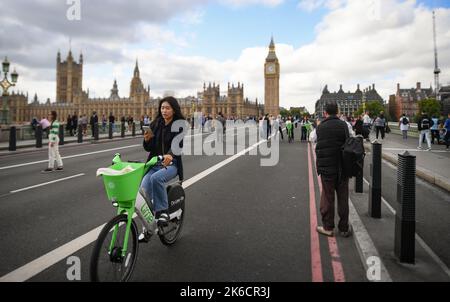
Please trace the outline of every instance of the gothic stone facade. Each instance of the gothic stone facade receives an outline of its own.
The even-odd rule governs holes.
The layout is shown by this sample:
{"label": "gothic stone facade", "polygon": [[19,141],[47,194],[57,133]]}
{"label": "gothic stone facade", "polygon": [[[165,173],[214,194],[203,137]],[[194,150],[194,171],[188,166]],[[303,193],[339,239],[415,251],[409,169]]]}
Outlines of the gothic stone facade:
{"label": "gothic stone facade", "polygon": [[[68,115],[91,115],[94,110],[99,116],[113,114],[118,118],[125,116],[132,116],[135,120],[146,114],[152,118],[156,118],[157,113],[159,98],[155,99],[150,97],[150,87],[145,88],[140,77],[138,62],[136,64],[130,86],[130,97],[120,97],[115,80],[109,98],[89,98],[89,91],[84,91],[82,87],[83,73],[83,55],[81,54],[77,63],[69,51],[66,61],[62,62],[60,53],[57,54],[56,81],[56,102],[52,103],[48,100],[44,103],[40,103],[36,95],[31,103],[28,103],[28,94],[13,92],[8,98],[11,122],[15,124],[28,124],[32,119],[46,117],[50,111],[56,110],[60,120],[64,121]],[[195,111],[214,117],[220,112],[229,117],[242,118],[253,116],[257,117],[264,112],[264,106],[244,98],[244,85],[238,82],[238,86],[228,84],[227,96],[220,96],[220,85],[204,85],[203,90],[197,97],[178,98],[182,111],[186,118],[192,117]]]}
{"label": "gothic stone facade", "polygon": [[370,87],[360,91],[360,85],[358,84],[355,92],[344,92],[341,84],[338,92],[329,93],[327,84],[323,90],[321,98],[316,102],[315,108],[317,116],[322,117],[325,110],[325,105],[329,102],[336,102],[338,106],[339,112],[348,116],[353,116],[356,111],[362,106],[364,101],[366,102],[377,101],[384,106],[383,99],[378,93],[374,84]]}

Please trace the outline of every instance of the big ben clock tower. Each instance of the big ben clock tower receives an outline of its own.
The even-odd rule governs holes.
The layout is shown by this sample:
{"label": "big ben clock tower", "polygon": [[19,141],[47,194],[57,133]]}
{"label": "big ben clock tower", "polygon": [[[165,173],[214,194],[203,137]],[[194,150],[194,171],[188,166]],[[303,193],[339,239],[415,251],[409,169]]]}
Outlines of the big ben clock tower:
{"label": "big ben clock tower", "polygon": [[265,62],[264,68],[265,84],[265,113],[272,114],[275,118],[279,113],[279,89],[280,69],[280,65],[277,57],[275,51],[275,45],[272,36],[271,42],[269,48],[269,52]]}

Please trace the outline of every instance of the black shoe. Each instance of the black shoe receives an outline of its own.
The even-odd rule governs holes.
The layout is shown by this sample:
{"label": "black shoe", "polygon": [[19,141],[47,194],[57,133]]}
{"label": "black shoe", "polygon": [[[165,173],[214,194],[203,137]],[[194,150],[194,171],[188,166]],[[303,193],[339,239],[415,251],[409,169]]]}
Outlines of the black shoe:
{"label": "black shoe", "polygon": [[148,231],[144,230],[138,237],[138,242],[141,243],[148,243],[150,241],[152,234]]}
{"label": "black shoe", "polygon": [[54,171],[54,169],[48,168],[40,172],[43,173],[50,173]]}
{"label": "black shoe", "polygon": [[352,235],[353,231],[351,226],[349,223],[348,230],[344,232],[342,231],[340,231],[340,235],[345,238],[350,237]]}
{"label": "black shoe", "polygon": [[160,212],[162,213],[157,213],[156,218],[158,228],[159,227],[167,227],[169,223],[170,219],[170,217],[168,213],[166,212]]}
{"label": "black shoe", "polygon": [[57,169],[56,167],[56,171],[63,171],[63,167],[58,167]]}

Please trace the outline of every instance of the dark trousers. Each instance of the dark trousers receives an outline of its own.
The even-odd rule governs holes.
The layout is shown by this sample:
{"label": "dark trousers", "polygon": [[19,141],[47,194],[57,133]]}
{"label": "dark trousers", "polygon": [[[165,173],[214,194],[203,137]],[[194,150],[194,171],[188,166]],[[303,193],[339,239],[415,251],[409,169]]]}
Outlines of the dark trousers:
{"label": "dark trousers", "polygon": [[379,137],[379,133],[381,132],[381,138],[384,139],[385,137],[385,127],[383,127],[377,126],[376,129],[376,139],[380,138]]}
{"label": "dark trousers", "polygon": [[326,230],[333,230],[335,227],[335,191],[337,195],[338,214],[340,219],[338,226],[339,231],[345,232],[348,231],[349,211],[349,205],[348,201],[349,197],[349,182],[348,178],[338,183],[338,176],[322,176],[321,179],[322,185],[322,189],[320,203],[320,212],[322,216],[322,221],[323,225]]}
{"label": "dark trousers", "polygon": [[303,141],[307,140],[307,131],[306,127],[302,127],[301,132],[301,141]]}
{"label": "dark trousers", "polygon": [[444,139],[446,144],[446,148],[448,149],[450,145],[450,130],[447,130],[447,132]]}
{"label": "dark trousers", "polygon": [[281,139],[284,140],[283,131],[281,127],[280,125],[279,130],[281,137]]}
{"label": "dark trousers", "polygon": [[437,144],[439,144],[440,140],[439,130],[431,130],[432,143],[433,145],[436,138],[437,140]]}

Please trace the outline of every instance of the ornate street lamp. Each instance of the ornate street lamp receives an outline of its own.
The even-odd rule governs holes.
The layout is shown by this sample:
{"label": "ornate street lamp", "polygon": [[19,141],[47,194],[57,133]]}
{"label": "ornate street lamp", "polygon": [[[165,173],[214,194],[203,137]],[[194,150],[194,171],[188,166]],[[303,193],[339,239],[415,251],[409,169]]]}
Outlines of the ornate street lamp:
{"label": "ornate street lamp", "polygon": [[9,88],[14,86],[17,82],[19,74],[14,70],[11,74],[11,83],[8,79],[8,76],[10,64],[6,56],[2,64],[2,70],[4,74],[4,77],[2,81],[0,81],[0,86],[3,90],[2,95],[2,106],[0,122],[2,124],[9,124],[9,119],[8,92]]}

